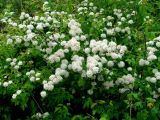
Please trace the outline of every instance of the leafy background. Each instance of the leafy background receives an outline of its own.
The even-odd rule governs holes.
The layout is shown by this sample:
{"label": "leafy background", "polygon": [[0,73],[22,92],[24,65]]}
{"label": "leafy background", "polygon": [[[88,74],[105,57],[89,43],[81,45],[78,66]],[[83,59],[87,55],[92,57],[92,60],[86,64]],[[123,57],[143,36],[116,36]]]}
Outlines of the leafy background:
{"label": "leafy background", "polygon": [[[44,113],[44,111],[49,111],[50,116],[44,119],[48,120],[91,120],[104,120],[115,119],[119,120],[123,119],[128,120],[143,120],[152,119],[156,120],[160,119],[160,109],[159,111],[160,102],[157,100],[155,103],[154,99],[150,98],[149,94],[151,87],[148,87],[146,83],[142,84],[138,82],[135,83],[136,89],[130,93],[126,93],[122,95],[115,93],[115,88],[108,92],[102,89],[94,89],[94,96],[90,96],[85,92],[92,86],[89,84],[90,80],[79,79],[78,75],[75,74],[67,80],[71,81],[58,84],[56,88],[50,93],[46,99],[41,99],[38,93],[40,92],[41,86],[34,87],[26,83],[23,87],[28,90],[28,94],[23,94],[23,96],[19,97],[17,101],[10,101],[11,97],[10,95],[14,89],[14,86],[9,89],[3,90],[0,87],[0,119],[9,120],[31,120],[37,118],[30,117],[38,111]],[[130,1],[122,0],[91,0],[94,4],[100,8],[104,8],[105,11],[103,16],[105,16],[112,13],[113,8],[132,9],[138,12],[135,19],[136,23],[132,27],[132,42],[130,43],[123,41],[131,47],[130,50],[131,54],[127,57],[127,62],[136,67],[136,62],[146,51],[145,42],[151,40],[156,37],[160,34],[160,1],[154,0],[142,0],[143,4],[139,5],[138,6],[139,0]],[[0,18],[3,18],[6,11],[15,11],[14,19],[18,21],[18,17],[23,10],[33,16],[36,15],[41,15],[43,12],[42,7],[44,1],[40,0],[0,0]],[[18,49],[16,49],[11,46],[6,49],[5,42],[7,34],[13,35],[16,34],[23,34],[19,30],[10,27],[5,24],[0,23],[0,66],[4,66],[2,65],[5,64],[5,59],[9,56],[14,56],[18,53]],[[83,0],[49,0],[49,6],[53,9],[59,11],[65,11],[69,13],[74,13],[76,8],[74,7],[78,4]],[[82,24],[83,28],[86,33],[89,32],[95,36],[100,33],[94,29],[92,30],[88,29],[91,27],[86,23],[91,19],[87,19],[84,17],[79,18]],[[51,69],[44,67],[45,61],[41,61],[34,65],[39,68],[44,76],[51,73]],[[38,61],[41,56],[36,50],[33,50],[31,54],[28,58],[32,57],[35,62]],[[148,74],[150,73],[150,68],[145,69],[137,68],[135,69],[139,73],[144,72]],[[143,20],[145,16],[150,16],[154,22],[146,23],[145,24]],[[6,73],[6,70],[0,69],[1,78],[3,78]],[[77,92],[75,94],[71,94],[71,87]],[[140,47],[143,49],[140,55],[139,51],[136,49]],[[132,7],[127,3],[133,2]],[[140,92],[139,89],[140,88],[145,92]],[[97,26],[99,29],[102,25]],[[83,100],[82,96],[86,96]],[[29,67],[26,64],[25,68]],[[61,87],[65,85],[65,88]]]}

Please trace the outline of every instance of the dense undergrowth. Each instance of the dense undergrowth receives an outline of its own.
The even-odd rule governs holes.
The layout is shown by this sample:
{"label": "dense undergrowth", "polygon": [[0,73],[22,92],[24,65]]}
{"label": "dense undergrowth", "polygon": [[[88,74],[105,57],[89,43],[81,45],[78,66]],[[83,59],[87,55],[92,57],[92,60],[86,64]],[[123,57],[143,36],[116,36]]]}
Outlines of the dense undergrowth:
{"label": "dense undergrowth", "polygon": [[160,2],[154,0],[150,1],[144,0],[91,0],[50,0],[46,1],[36,0],[0,0],[0,32],[0,119],[5,120],[58,120],[149,120],[151,119],[156,120],[160,120],[160,103],[159,99],[160,95],[160,21]]}

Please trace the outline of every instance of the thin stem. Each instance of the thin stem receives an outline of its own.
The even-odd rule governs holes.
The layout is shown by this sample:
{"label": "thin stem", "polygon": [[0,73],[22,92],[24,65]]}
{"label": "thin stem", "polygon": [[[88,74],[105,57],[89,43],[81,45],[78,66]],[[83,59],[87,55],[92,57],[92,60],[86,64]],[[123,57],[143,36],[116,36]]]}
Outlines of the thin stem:
{"label": "thin stem", "polygon": [[42,109],[39,104],[35,98],[33,94],[32,93],[32,97],[35,102],[40,110],[42,114],[43,113],[44,113]]}
{"label": "thin stem", "polygon": [[130,120],[132,119],[132,101],[131,99],[130,108]]}

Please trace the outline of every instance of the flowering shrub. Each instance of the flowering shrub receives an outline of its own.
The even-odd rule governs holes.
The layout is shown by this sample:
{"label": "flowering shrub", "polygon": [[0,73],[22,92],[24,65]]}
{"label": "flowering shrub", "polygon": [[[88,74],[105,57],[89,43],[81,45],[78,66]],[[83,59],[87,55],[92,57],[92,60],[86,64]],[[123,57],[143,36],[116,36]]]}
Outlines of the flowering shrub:
{"label": "flowering shrub", "polygon": [[[43,7],[43,14],[33,16],[28,13],[22,12],[18,19],[14,19],[14,12],[6,12],[0,21],[8,31],[8,34],[2,33],[4,40],[1,40],[0,49],[0,97],[2,98],[0,101],[0,113],[2,113],[1,119],[21,119],[68,120],[86,120],[133,119],[152,119],[156,120],[160,119],[159,112],[160,81],[159,58],[160,37],[149,31],[149,25],[155,20],[148,16],[144,16],[143,20],[139,19],[145,10],[143,1],[138,2],[139,9],[132,9],[114,8],[106,14],[106,10],[98,7],[92,1],[85,0],[75,7],[75,12],[71,14],[64,11],[53,11],[50,6],[49,2],[44,2]],[[135,5],[134,1],[126,3],[129,5]],[[141,21],[143,23],[140,28],[136,28]],[[116,3],[122,3],[117,0]],[[17,115],[16,112],[22,113]]]}

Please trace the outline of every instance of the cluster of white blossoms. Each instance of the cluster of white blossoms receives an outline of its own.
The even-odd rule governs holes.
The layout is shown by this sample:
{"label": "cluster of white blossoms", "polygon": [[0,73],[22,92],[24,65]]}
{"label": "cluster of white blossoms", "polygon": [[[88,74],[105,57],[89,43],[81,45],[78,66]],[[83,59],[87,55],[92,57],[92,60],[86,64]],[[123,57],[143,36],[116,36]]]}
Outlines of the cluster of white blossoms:
{"label": "cluster of white blossoms", "polygon": [[41,73],[37,72],[36,72],[33,70],[30,71],[25,74],[30,78],[28,79],[32,82],[39,81],[40,79],[40,77]]}
{"label": "cluster of white blossoms", "polygon": [[114,87],[114,85],[113,81],[107,81],[103,83],[104,87],[107,89],[112,88],[110,87]]}
{"label": "cluster of white blossoms", "polygon": [[68,24],[69,29],[70,27],[69,34],[72,36],[74,36],[78,35],[82,33],[82,31],[80,27],[81,25],[73,19],[71,19]]}
{"label": "cluster of white blossoms", "polygon": [[139,61],[139,65],[142,66],[149,65],[152,61],[157,60],[157,58],[156,51],[157,53],[159,46],[160,48],[160,37],[158,37],[148,42],[146,42],[146,47],[147,45],[146,52],[147,52],[146,59],[140,59]]}
{"label": "cluster of white blossoms", "polygon": [[80,49],[80,42],[75,39],[77,38],[72,37],[74,38],[72,38],[65,44],[65,48],[69,48],[73,51],[79,51]]}
{"label": "cluster of white blossoms", "polygon": [[43,97],[45,97],[47,95],[46,91],[52,91],[54,87],[54,85],[62,81],[64,76],[64,78],[67,78],[69,76],[69,72],[66,70],[68,66],[68,61],[65,59],[61,61],[61,65],[60,68],[56,68],[55,73],[55,74],[50,75],[48,82],[47,80],[45,80],[43,81],[43,85],[44,91],[43,91],[39,94]]}
{"label": "cluster of white blossoms", "polygon": [[39,112],[37,113],[31,117],[33,118],[40,119],[44,119],[49,116],[49,113],[47,112],[43,113],[43,114]]}
{"label": "cluster of white blossoms", "polygon": [[18,61],[17,58],[12,58],[14,59],[10,58],[7,58],[6,61],[9,62],[12,67],[16,70],[18,70],[23,64],[23,62],[22,61]]}
{"label": "cluster of white blossoms", "polygon": [[[134,15],[135,17],[136,12],[134,11],[131,12],[133,13],[124,14],[121,9],[115,9],[113,10],[114,14],[113,16],[107,16],[107,18],[103,19],[107,22],[107,26],[103,28],[105,29],[104,30],[108,36],[114,36],[119,34],[120,33],[127,33],[128,35],[128,39],[131,39],[131,35],[130,37],[131,32],[130,25],[131,25],[135,22],[132,19]],[[115,19],[117,20],[115,24]]]}
{"label": "cluster of white blossoms", "polygon": [[68,65],[68,69],[71,70],[73,70],[75,72],[81,72],[83,69],[82,65],[84,60],[84,58],[77,55],[75,55],[71,58],[72,62],[72,63]]}
{"label": "cluster of white blossoms", "polygon": [[60,62],[61,59],[65,57],[65,51],[62,49],[57,50],[54,54],[53,54],[48,57],[49,62],[52,63],[56,62]]}
{"label": "cluster of white blossoms", "polygon": [[8,38],[7,40],[7,44],[20,44],[22,41],[22,36],[12,36],[12,38]]}
{"label": "cluster of white blossoms", "polygon": [[5,86],[5,88],[12,84],[14,82],[11,80],[7,81],[6,81],[2,83],[1,83],[4,88]]}
{"label": "cluster of white blossoms", "polygon": [[77,8],[78,14],[81,15],[85,14],[91,16],[96,16],[96,17],[103,11],[105,10],[102,8],[101,8],[99,12],[97,12],[98,8],[97,10],[97,6],[95,6],[93,2],[89,2],[89,0],[85,0],[81,2],[82,3],[78,5]]}
{"label": "cluster of white blossoms", "polygon": [[95,56],[88,56],[87,59],[87,65],[86,63],[87,69],[86,76],[90,78],[94,77],[92,76],[96,74],[100,71],[101,68],[102,70],[102,63],[100,61],[100,57],[97,55],[93,55]]}
{"label": "cluster of white blossoms", "polygon": [[153,69],[152,72],[154,75],[153,77],[146,77],[146,80],[151,83],[156,83],[158,79],[159,81],[160,79],[160,71],[159,73],[158,69]]}
{"label": "cluster of white blossoms", "polygon": [[[114,9],[112,15],[108,15],[107,17],[103,16],[104,9],[98,9],[93,3],[88,0],[84,0],[78,7],[78,15],[74,14],[69,14],[63,11],[61,12],[46,10],[42,16],[31,16],[27,13],[22,12],[20,16],[21,23],[14,23],[9,16],[0,21],[7,23],[12,23],[11,25],[20,29],[25,33],[20,36],[8,36],[7,43],[16,47],[18,43],[18,45],[25,46],[25,53],[29,54],[32,52],[32,48],[38,50],[41,55],[43,60],[48,64],[53,65],[54,69],[50,75],[44,78],[40,73],[37,73],[33,70],[26,73],[26,74],[31,82],[38,81],[37,84],[39,83],[43,85],[43,89],[40,93],[41,97],[46,97],[48,91],[52,91],[56,84],[68,78],[70,74],[68,73],[72,72],[79,73],[80,77],[84,77],[84,79],[93,79],[95,80],[97,76],[107,69],[111,81],[108,81],[103,78],[105,88],[109,89],[110,88],[115,86],[115,84],[124,84],[128,85],[134,82],[134,78],[129,74],[124,76],[116,81],[112,80],[114,73],[112,70],[116,67],[122,69],[126,66],[125,61],[123,58],[128,50],[126,44],[118,44],[116,35],[120,38],[125,38],[130,39],[131,30],[130,26],[135,22],[132,19],[135,14],[135,11],[126,14],[126,13],[119,9]],[[82,29],[82,24],[78,17],[82,14],[86,14],[89,18],[93,19],[90,27],[96,27],[93,25],[97,25],[101,24],[98,29],[100,33],[95,38],[94,33],[90,34],[90,30],[88,30],[89,34]],[[14,59],[13,61],[9,59],[7,60],[11,64],[16,68],[21,65],[20,61],[18,62]],[[44,7],[49,4],[45,1]],[[128,68],[128,71],[132,71],[132,68]],[[90,89],[89,93],[94,93]],[[97,78],[100,82],[102,79]],[[25,63],[29,63],[26,59]],[[152,60],[151,57],[147,59]],[[87,21],[85,21],[87,26]]]}
{"label": "cluster of white blossoms", "polygon": [[116,85],[120,85],[120,84],[124,85],[128,85],[129,84],[134,83],[135,79],[131,74],[127,74],[129,75],[124,75],[120,78],[119,78],[115,81]]}
{"label": "cluster of white blossoms", "polygon": [[21,94],[22,90],[17,90],[16,93],[15,93],[12,95],[12,99],[16,99],[17,96]]}
{"label": "cluster of white blossoms", "polygon": [[99,52],[100,56],[101,55],[105,54],[104,55],[112,57],[112,59],[115,59],[122,58],[122,57],[127,50],[127,47],[122,45],[118,45],[114,42],[112,41],[110,42],[106,39],[102,39],[104,40],[95,41],[97,40],[92,40],[90,41],[90,45],[91,51],[95,54]]}
{"label": "cluster of white blossoms", "polygon": [[158,69],[154,69],[152,70],[153,76],[149,76],[144,79],[149,83],[147,87],[151,87],[150,83],[155,85],[155,89],[150,93],[153,97],[153,98],[157,99],[160,95],[160,87],[159,89],[156,85],[157,83],[160,79],[160,71],[159,73]]}

